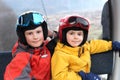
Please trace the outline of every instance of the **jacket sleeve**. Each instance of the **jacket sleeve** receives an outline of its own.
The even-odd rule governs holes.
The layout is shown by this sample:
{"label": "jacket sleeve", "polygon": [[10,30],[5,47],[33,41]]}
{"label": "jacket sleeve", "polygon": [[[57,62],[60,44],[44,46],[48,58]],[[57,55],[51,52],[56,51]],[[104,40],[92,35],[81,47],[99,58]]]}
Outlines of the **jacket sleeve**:
{"label": "jacket sleeve", "polygon": [[26,80],[30,80],[30,79],[29,75],[28,75],[30,71],[30,65],[29,64],[30,54],[28,53],[21,52],[17,54],[7,66],[4,74],[4,80],[12,80],[23,79],[24,78]]}
{"label": "jacket sleeve", "polygon": [[101,40],[91,40],[89,43],[90,47],[89,45],[89,49],[91,54],[103,52],[107,51],[112,50],[112,42],[111,41]]}
{"label": "jacket sleeve", "polygon": [[67,61],[69,61],[67,57],[66,58],[66,54],[64,54],[64,55],[59,52],[61,51],[55,51],[54,56],[53,54],[51,62],[52,70],[52,80],[82,80],[80,76],[79,77],[78,73],[73,71],[74,70],[70,70],[68,69],[69,67],[69,62]]}
{"label": "jacket sleeve", "polygon": [[58,38],[57,37],[48,42],[48,44],[46,46],[50,52],[52,57],[52,54],[53,56],[54,50],[57,44]]}

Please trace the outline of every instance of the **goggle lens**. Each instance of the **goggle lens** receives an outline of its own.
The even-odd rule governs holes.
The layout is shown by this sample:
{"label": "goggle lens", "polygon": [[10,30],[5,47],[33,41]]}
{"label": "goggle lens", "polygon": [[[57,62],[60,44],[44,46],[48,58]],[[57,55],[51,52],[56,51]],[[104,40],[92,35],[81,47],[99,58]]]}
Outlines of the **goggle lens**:
{"label": "goggle lens", "polygon": [[89,28],[89,24],[88,21],[83,18],[79,17],[71,17],[68,19],[68,23],[71,25],[73,25],[80,24],[82,28],[88,29]]}
{"label": "goggle lens", "polygon": [[33,14],[33,21],[36,25],[37,24],[43,23],[44,19],[43,19],[42,15],[38,14]]}
{"label": "goggle lens", "polygon": [[33,14],[28,14],[27,16],[27,14],[24,16],[22,16],[19,18],[18,25],[25,27],[29,26],[30,22],[32,22],[36,25],[38,25],[44,22],[43,16],[41,14],[37,13],[31,13]]}

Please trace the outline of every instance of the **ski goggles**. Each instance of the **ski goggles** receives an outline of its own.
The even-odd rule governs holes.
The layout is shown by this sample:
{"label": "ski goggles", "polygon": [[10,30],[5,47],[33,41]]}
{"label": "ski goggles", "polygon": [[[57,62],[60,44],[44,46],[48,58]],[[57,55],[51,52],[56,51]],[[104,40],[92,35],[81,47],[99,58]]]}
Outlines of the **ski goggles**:
{"label": "ski goggles", "polygon": [[18,24],[16,25],[24,27],[30,26],[30,22],[31,22],[35,25],[39,25],[44,22],[44,20],[43,16],[39,13],[36,13],[35,12],[31,13],[27,14],[27,13],[23,15],[20,16],[18,20]]}
{"label": "ski goggles", "polygon": [[89,28],[89,22],[84,18],[77,16],[72,16],[68,18],[64,21],[63,20],[64,24],[63,23],[64,27],[64,28],[71,27],[79,27],[83,29],[88,30]]}

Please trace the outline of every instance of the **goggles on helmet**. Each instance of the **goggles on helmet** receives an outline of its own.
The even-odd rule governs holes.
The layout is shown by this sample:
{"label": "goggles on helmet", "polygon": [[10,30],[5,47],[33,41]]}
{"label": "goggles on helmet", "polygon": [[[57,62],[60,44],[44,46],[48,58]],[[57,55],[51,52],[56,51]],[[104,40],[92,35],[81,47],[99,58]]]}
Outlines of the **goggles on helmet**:
{"label": "goggles on helmet", "polygon": [[19,26],[26,27],[30,25],[30,21],[31,22],[36,25],[39,25],[44,22],[43,16],[39,13],[36,13],[34,12],[30,14],[25,13],[27,14],[25,14],[20,16],[18,22],[17,26],[18,25]]}
{"label": "goggles on helmet", "polygon": [[[76,28],[75,27],[78,29],[79,28],[87,32],[88,32],[89,27],[89,23],[86,19],[79,16],[68,16],[64,18],[63,17],[60,21],[59,28],[59,38],[62,43],[63,34],[63,30],[66,28],[74,28],[72,27]],[[86,33],[86,35],[87,35],[87,34]]]}
{"label": "goggles on helmet", "polygon": [[61,19],[60,23],[61,21],[60,26],[62,26],[63,30],[65,28],[71,27],[75,26],[73,27],[79,27],[83,29],[88,30],[89,28],[89,22],[85,19],[81,17],[77,16],[73,16],[69,17],[65,19]]}

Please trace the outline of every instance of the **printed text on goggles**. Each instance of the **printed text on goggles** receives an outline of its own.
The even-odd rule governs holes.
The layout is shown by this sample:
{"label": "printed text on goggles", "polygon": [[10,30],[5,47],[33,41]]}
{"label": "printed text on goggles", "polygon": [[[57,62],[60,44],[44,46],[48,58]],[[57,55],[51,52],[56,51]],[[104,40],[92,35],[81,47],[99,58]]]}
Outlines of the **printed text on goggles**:
{"label": "printed text on goggles", "polygon": [[70,17],[68,20],[68,21],[67,25],[72,27],[73,26],[80,27],[84,29],[88,30],[89,26],[89,24],[87,20],[83,18],[79,17]]}
{"label": "printed text on goggles", "polygon": [[29,25],[31,21],[36,25],[38,25],[44,22],[44,20],[41,14],[37,13],[33,13],[32,15],[31,13],[32,17],[29,16],[31,15],[27,15],[27,18],[24,18],[22,15],[20,18],[19,24],[17,25],[25,27],[29,26]]}

